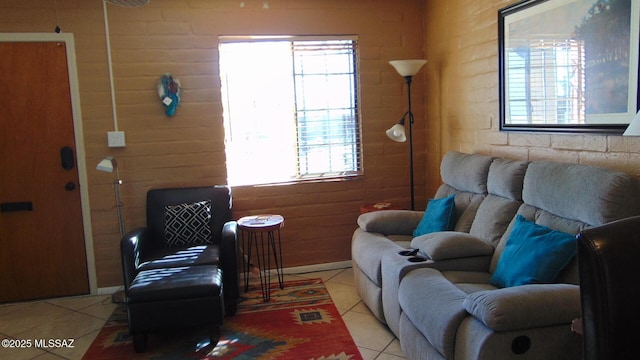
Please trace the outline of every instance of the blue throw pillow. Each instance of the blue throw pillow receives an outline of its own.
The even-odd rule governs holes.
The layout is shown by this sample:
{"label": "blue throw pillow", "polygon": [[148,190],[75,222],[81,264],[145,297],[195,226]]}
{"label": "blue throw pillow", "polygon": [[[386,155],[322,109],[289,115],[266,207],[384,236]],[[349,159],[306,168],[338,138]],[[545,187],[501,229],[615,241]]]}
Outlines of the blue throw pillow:
{"label": "blue throw pillow", "polygon": [[434,232],[443,231],[448,231],[453,230],[455,223],[455,195],[451,195],[447,197],[438,199],[430,199],[427,206],[425,213],[419,224],[413,233],[414,237]]}
{"label": "blue throw pillow", "polygon": [[491,284],[497,287],[507,287],[537,283],[550,283],[554,281],[560,272],[576,254],[576,241],[574,235],[558,231],[533,223],[522,216],[518,215],[505,247],[498,261],[496,269],[490,280]]}

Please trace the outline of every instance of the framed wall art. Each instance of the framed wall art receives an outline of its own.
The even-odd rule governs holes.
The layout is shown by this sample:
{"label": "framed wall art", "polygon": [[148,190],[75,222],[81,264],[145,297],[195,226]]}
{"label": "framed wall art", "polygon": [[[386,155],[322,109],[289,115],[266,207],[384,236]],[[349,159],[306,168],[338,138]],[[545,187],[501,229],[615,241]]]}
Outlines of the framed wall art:
{"label": "framed wall art", "polygon": [[638,111],[638,67],[640,11],[640,1],[632,0],[524,0],[498,11],[499,33],[499,77],[500,129],[506,131],[584,132],[621,134]]}

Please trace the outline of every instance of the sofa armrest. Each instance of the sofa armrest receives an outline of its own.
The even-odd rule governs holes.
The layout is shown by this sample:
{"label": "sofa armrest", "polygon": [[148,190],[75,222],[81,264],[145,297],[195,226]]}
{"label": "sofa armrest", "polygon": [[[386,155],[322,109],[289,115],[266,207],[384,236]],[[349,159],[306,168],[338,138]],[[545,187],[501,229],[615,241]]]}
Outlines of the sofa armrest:
{"label": "sofa armrest", "polygon": [[424,211],[396,210],[385,210],[381,211],[376,211],[363,214],[360,215],[357,221],[358,224],[361,229],[367,232],[381,233],[385,235],[412,235],[413,232],[418,225],[424,214]]}
{"label": "sofa armrest", "polygon": [[510,331],[529,328],[533,328],[565,324],[569,325],[572,320],[581,316],[580,297],[579,286],[567,284],[532,284],[492,290],[481,291],[469,294],[462,304],[468,312],[488,327],[496,331]]}
{"label": "sofa armrest", "polygon": [[479,256],[488,256],[493,255],[494,247],[488,244],[479,238],[467,233],[459,232],[448,231],[444,232],[439,232],[422,235],[414,238],[411,243],[411,247],[419,249],[421,253],[433,260],[441,260]]}
{"label": "sofa armrest", "polygon": [[140,245],[148,235],[148,228],[137,228],[125,234],[120,243],[121,259],[124,281],[125,290],[128,290],[129,286],[137,274],[138,272],[138,267],[140,259]]}

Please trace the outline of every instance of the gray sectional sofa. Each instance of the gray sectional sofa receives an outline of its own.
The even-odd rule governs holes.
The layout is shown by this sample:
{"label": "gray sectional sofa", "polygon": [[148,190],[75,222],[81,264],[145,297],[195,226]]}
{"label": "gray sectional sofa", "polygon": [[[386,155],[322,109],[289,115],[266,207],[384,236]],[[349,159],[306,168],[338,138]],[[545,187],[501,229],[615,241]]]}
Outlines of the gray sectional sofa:
{"label": "gray sectional sofa", "polygon": [[[441,164],[442,183],[433,199],[443,199],[453,195],[455,220],[449,229],[413,236],[425,215],[423,211],[389,210],[361,214],[352,241],[352,261],[356,286],[360,296],[376,317],[387,325],[399,339],[404,353],[411,359],[581,359],[581,338],[571,331],[571,320],[580,317],[579,283],[576,258],[566,251],[574,251],[573,236],[585,228],[640,214],[640,180],[627,174],[599,167],[546,161],[527,162],[451,151],[445,155]],[[558,269],[525,281],[517,277],[520,267],[527,272],[537,267]],[[527,231],[547,231],[541,238],[522,236]],[[504,283],[504,276],[515,276],[516,282]],[[561,241],[565,242],[564,250],[556,250]]]}

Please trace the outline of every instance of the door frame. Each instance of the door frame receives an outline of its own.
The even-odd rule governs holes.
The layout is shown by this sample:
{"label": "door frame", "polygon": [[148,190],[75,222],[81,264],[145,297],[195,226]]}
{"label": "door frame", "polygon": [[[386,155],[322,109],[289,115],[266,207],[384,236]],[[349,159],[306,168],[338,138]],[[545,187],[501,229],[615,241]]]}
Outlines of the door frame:
{"label": "door frame", "polygon": [[97,294],[98,292],[91,219],[86,161],[81,110],[74,37],[72,33],[0,33],[0,42],[64,42],[66,50],[70,90],[75,143],[80,194],[84,235],[85,249],[90,294]]}

